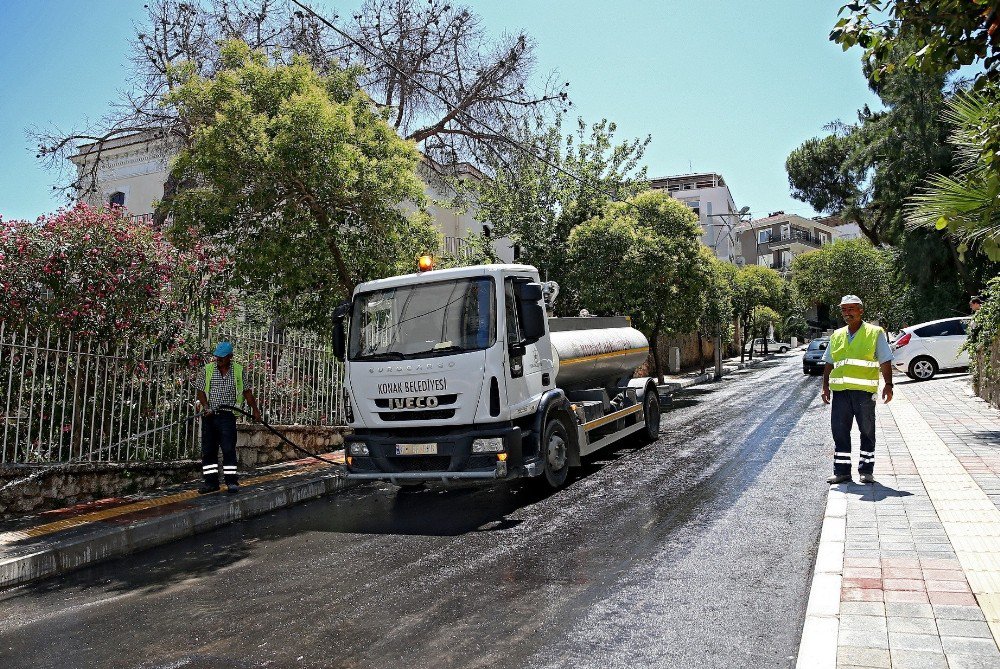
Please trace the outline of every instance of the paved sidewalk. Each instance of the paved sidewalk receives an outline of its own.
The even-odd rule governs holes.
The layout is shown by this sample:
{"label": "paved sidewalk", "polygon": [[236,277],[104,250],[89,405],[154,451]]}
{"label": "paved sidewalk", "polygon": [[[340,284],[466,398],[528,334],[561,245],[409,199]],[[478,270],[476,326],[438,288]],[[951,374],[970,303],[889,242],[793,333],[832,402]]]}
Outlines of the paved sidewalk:
{"label": "paved sidewalk", "polygon": [[[158,545],[346,488],[348,484],[339,466],[325,464],[312,457],[269,467],[241,479],[239,494],[231,495],[223,491],[200,496],[195,489],[200,481],[129,497],[103,500],[0,522],[0,589],[67,572],[100,561]],[[334,461],[343,461],[342,452],[322,456]]]}
{"label": "paved sidewalk", "polygon": [[[945,376],[921,384],[897,378],[895,400],[888,405],[878,404],[875,485],[845,484],[831,487],[797,664],[799,668],[853,667],[957,669],[1000,666],[1000,454],[1000,413],[972,395],[967,374]],[[857,435],[855,431],[853,457],[857,466]]]}

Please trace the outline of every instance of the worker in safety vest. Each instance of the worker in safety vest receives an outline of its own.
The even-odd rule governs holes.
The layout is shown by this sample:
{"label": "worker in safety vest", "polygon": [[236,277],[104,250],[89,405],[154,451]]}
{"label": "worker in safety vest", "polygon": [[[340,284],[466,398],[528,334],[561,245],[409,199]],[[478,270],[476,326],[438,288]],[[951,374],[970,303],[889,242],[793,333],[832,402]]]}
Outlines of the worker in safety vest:
{"label": "worker in safety vest", "polygon": [[845,295],[840,304],[842,316],[848,325],[834,332],[824,355],[825,366],[823,379],[822,396],[824,403],[832,403],[831,419],[832,431],[835,444],[834,474],[826,480],[832,484],[851,480],[851,425],[856,419],[860,434],[859,473],[861,483],[872,483],[875,457],[875,396],[878,390],[880,371],[884,381],[882,396],[886,404],[893,398],[892,355],[884,329],[862,321],[863,309],[862,299],[854,295]]}
{"label": "worker in safety vest", "polygon": [[217,361],[206,366],[203,387],[197,391],[199,404],[205,409],[202,415],[202,444],[203,484],[199,489],[200,493],[205,494],[219,490],[219,472],[218,453],[220,446],[223,454],[223,471],[228,493],[238,493],[238,483],[236,449],[236,419],[233,411],[219,407],[237,405],[238,398],[242,398],[250,406],[254,420],[261,421],[260,411],[252,391],[244,385],[243,366],[233,362],[233,345],[228,342],[220,342],[213,353]]}

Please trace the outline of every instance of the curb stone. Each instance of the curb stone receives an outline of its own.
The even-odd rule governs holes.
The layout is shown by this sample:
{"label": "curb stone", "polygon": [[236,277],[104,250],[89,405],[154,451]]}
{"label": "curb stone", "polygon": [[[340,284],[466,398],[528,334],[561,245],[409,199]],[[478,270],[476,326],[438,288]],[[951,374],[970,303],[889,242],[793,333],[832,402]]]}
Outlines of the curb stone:
{"label": "curb stone", "polygon": [[67,572],[102,561],[132,553],[212,530],[224,525],[334,493],[354,486],[338,470],[300,480],[283,481],[279,484],[256,490],[247,487],[236,497],[223,497],[208,504],[194,506],[156,517],[131,522],[125,527],[119,526],[90,527],[51,542],[45,542],[34,550],[29,548],[22,554],[0,558],[0,590]]}

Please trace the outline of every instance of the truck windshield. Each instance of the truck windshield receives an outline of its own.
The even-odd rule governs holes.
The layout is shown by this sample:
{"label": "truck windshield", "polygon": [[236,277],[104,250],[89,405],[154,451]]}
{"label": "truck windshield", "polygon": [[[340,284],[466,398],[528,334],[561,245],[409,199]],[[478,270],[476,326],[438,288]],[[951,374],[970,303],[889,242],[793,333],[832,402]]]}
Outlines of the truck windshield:
{"label": "truck windshield", "polygon": [[493,280],[483,277],[409,285],[358,294],[354,299],[350,326],[349,355],[350,360],[397,360],[447,355],[488,348],[496,342],[495,294]]}

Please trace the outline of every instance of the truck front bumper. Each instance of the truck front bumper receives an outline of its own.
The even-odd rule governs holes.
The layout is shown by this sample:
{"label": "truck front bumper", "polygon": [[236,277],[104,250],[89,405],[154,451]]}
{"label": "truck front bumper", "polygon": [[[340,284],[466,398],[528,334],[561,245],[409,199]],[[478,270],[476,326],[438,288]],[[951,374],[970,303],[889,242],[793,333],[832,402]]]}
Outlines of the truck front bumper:
{"label": "truck front bumper", "polygon": [[[346,439],[345,454],[350,458],[346,473],[349,480],[420,481],[483,481],[516,478],[523,473],[521,441],[521,429],[508,423],[489,426],[480,426],[441,430],[426,429],[401,431],[387,430],[359,430]],[[503,441],[503,450],[499,453],[472,453],[472,446],[475,439],[500,437]],[[397,448],[400,444],[419,445],[434,445],[434,454],[418,455],[401,454]],[[352,444],[364,443],[369,455],[352,455]]]}

